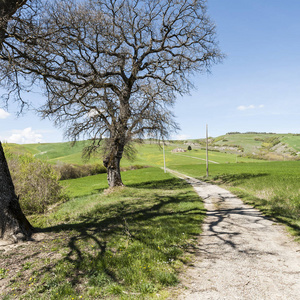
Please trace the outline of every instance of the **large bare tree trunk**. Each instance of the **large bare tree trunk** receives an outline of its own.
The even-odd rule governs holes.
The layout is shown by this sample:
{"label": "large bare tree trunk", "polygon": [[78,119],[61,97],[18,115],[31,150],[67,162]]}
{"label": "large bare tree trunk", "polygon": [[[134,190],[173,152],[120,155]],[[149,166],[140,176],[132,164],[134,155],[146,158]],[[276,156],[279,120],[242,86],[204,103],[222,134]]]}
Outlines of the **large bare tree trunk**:
{"label": "large bare tree trunk", "polygon": [[104,165],[107,169],[107,178],[109,187],[111,187],[124,186],[124,185],[121,178],[120,163],[123,153],[124,147],[123,145],[119,143],[115,143],[115,144],[112,148],[108,156],[104,159],[103,163]]}
{"label": "large bare tree trunk", "polygon": [[14,187],[10,173],[4,153],[1,142],[0,143],[0,238],[17,242],[20,240],[29,240],[33,231],[33,228],[23,213],[20,206],[18,197],[16,196]]}

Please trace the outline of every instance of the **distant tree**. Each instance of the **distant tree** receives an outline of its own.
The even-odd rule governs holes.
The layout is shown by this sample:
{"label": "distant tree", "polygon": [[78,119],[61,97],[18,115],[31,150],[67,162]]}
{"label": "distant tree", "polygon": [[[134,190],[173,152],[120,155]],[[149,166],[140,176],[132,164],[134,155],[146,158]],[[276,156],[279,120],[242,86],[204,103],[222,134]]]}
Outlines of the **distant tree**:
{"label": "distant tree", "polygon": [[192,147],[189,145],[187,149],[187,150],[191,151],[189,150],[192,150]]}
{"label": "distant tree", "polygon": [[[125,149],[133,138],[138,139],[149,136],[159,138],[166,138],[171,130],[178,128],[170,109],[174,103],[176,96],[188,93],[193,86],[189,78],[196,72],[204,72],[210,69],[211,65],[220,61],[222,57],[215,41],[215,27],[208,18],[204,0],[91,0],[77,2],[67,1],[54,1],[40,8],[38,19],[28,23],[11,23],[9,29],[12,38],[5,41],[7,51],[1,58],[18,70],[18,76],[29,77],[35,82],[38,80],[44,84],[47,102],[41,109],[42,116],[52,118],[58,126],[66,126],[66,136],[75,141],[83,136],[90,138],[93,143],[85,150],[87,155],[99,147],[100,141],[105,138],[104,157],[103,162],[107,169],[109,187],[123,185],[120,172],[120,163]],[[26,36],[26,39],[15,39],[14,36]]]}

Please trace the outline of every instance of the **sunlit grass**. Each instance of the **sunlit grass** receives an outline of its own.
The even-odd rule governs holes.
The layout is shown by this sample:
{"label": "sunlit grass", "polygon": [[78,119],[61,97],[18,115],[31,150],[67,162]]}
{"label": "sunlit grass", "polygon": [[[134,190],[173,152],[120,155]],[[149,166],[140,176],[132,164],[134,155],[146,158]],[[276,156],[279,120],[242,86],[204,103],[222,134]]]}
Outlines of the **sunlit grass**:
{"label": "sunlit grass", "polygon": [[[210,164],[209,169],[209,180],[217,184],[222,185],[244,199],[245,202],[255,205],[259,208],[266,214],[275,218],[288,225],[295,235],[300,235],[300,161],[288,161],[286,162],[272,162],[252,163],[230,164],[219,164],[221,165]],[[206,172],[205,166],[189,165],[171,165],[170,168],[187,174],[191,176],[206,180],[205,176]]]}
{"label": "sunlit grass", "polygon": [[[39,247],[32,252],[51,253],[51,259],[46,258],[31,264],[25,260],[23,264],[30,267],[19,272],[14,284],[14,291],[8,293],[7,298],[30,299],[97,299],[144,299],[167,298],[168,294],[166,288],[178,283],[177,274],[181,267],[191,259],[186,250],[194,245],[201,230],[201,224],[205,215],[202,202],[189,185],[157,168],[149,168],[139,170],[124,172],[123,177],[126,187],[91,195],[74,198],[68,202],[63,204],[54,212],[45,216],[36,217],[31,219],[35,226],[39,226],[49,239],[41,245],[36,244],[31,247]],[[25,288],[24,282],[28,282],[28,278],[34,278],[28,284]],[[69,187],[74,191],[75,181]]]}

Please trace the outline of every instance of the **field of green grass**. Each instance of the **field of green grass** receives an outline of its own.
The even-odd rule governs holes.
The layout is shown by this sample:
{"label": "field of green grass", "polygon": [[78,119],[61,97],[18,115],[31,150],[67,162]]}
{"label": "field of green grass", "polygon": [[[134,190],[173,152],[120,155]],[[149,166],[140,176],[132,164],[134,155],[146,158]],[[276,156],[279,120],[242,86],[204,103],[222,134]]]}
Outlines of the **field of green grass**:
{"label": "field of green grass", "polygon": [[[300,136],[292,134],[258,134],[228,134],[215,138],[213,144],[221,147],[225,145],[236,145],[243,148],[244,152],[234,154],[221,152],[210,151],[210,160],[220,163],[247,162],[253,162],[258,160],[241,157],[241,154],[257,154],[262,150],[264,143],[263,141],[269,138],[276,138],[289,147],[296,153],[300,151]],[[72,147],[70,142],[60,143],[46,143],[18,145],[14,145],[19,151],[23,150],[32,153],[37,158],[42,159],[54,164],[58,162],[77,164],[83,164],[87,162],[82,160],[82,149],[90,142],[86,141],[79,141]],[[162,148],[153,142],[146,141],[145,145],[135,145],[138,153],[134,162],[122,159],[122,166],[128,166],[133,164],[152,165],[158,166],[163,164]],[[190,163],[201,163],[200,159],[205,159],[205,151],[199,146],[194,148],[190,151],[180,154],[174,154],[170,151],[178,147],[187,149],[187,145],[183,145],[183,141],[172,141],[165,146],[167,163],[172,163],[179,160],[175,155],[178,155],[183,162]],[[100,154],[95,157],[92,157],[89,163],[102,163],[101,155]]]}
{"label": "field of green grass", "polygon": [[[79,141],[73,146],[71,142],[55,143],[46,143],[30,144],[26,144],[22,145],[28,152],[32,153],[35,157],[43,160],[47,160],[50,163],[54,164],[58,162],[78,164],[83,164],[86,162],[82,158],[82,149],[90,142],[86,141]],[[91,158],[90,163],[99,162],[99,158]]]}
{"label": "field of green grass", "polygon": [[[227,164],[209,164],[209,174],[210,176],[208,180],[216,184],[221,185],[234,193],[243,199],[244,201],[257,207],[266,214],[288,225],[291,230],[295,235],[300,236],[300,161],[288,161],[284,162],[261,162],[249,163]],[[186,174],[190,176],[206,180],[206,169],[204,165],[178,164],[170,164],[169,168]]]}
{"label": "field of green grass", "polygon": [[[193,149],[190,151],[179,153],[172,153],[173,149],[177,148],[177,145],[172,144],[165,146],[165,157],[167,166],[172,165],[190,165],[201,165],[206,164],[206,151],[199,149]],[[123,159],[120,166],[128,166],[133,164],[154,166],[158,166],[163,167],[164,164],[163,159],[163,149],[156,144],[146,144],[142,145],[137,145],[137,153],[136,157],[134,161],[130,161]],[[262,160],[259,160],[249,158],[241,157],[232,154],[212,151],[209,151],[209,160],[214,164],[226,163],[247,162],[258,162]],[[180,148],[186,149],[187,146],[183,147],[182,144]]]}
{"label": "field of green grass", "polygon": [[[183,181],[163,172],[163,150],[155,144],[136,145],[138,152],[134,161],[122,159],[122,167],[133,165],[142,165],[151,167],[122,172],[122,178],[126,187],[113,190],[108,189],[106,174],[102,174],[75,179],[60,181],[71,199],[43,215],[29,216],[30,222],[48,237],[41,243],[33,243],[29,252],[23,253],[22,247],[10,257],[4,253],[0,253],[1,264],[0,271],[0,280],[11,278],[2,299],[153,299],[157,298],[164,299],[169,297],[168,289],[179,282],[177,275],[185,263],[193,260],[193,256],[186,251],[191,249],[201,231],[201,226],[205,213],[202,202],[189,185]],[[285,161],[271,162],[245,158],[232,154],[209,151],[209,175],[206,179],[205,150],[195,149],[182,153],[174,153],[170,151],[178,146],[184,148],[183,143],[165,145],[166,163],[167,167],[185,174],[223,186],[239,196],[246,202],[255,206],[267,215],[287,225],[294,235],[300,237],[300,161]],[[54,163],[58,161],[80,164],[84,163],[81,159],[81,150],[86,142],[82,142],[72,149],[68,143],[25,145],[26,150],[38,157]],[[286,136],[290,143],[297,147],[298,140],[296,136]],[[17,146],[16,150],[21,151],[23,146]]]}
{"label": "field of green grass", "polygon": [[[1,264],[7,262],[7,266],[1,268],[3,278],[12,277],[3,299],[159,299],[166,299],[169,295],[166,288],[178,284],[177,272],[183,265],[192,259],[186,251],[194,245],[201,230],[201,224],[205,215],[203,203],[188,184],[157,168],[146,168],[141,170],[127,171],[122,175],[127,187],[105,192],[98,193],[104,187],[104,180],[98,176],[91,176],[90,186],[86,181],[85,191],[76,197],[58,207],[55,211],[46,215],[31,216],[30,220],[35,227],[40,227],[39,231],[47,237],[43,242],[34,243],[23,253],[23,247],[16,249],[12,256],[5,253],[0,253]],[[68,188],[75,194],[80,179],[68,182]],[[94,193],[96,187],[98,194]]]}
{"label": "field of green grass", "polygon": [[284,135],[283,142],[287,144],[294,149],[296,150],[294,151],[300,152],[300,135],[286,135],[285,137]]}

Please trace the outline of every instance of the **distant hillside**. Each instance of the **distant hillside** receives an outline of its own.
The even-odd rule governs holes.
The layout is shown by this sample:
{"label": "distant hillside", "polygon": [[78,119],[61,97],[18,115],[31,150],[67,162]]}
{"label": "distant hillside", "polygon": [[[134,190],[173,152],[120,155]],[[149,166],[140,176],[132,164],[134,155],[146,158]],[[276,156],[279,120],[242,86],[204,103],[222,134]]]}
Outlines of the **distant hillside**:
{"label": "distant hillside", "polygon": [[[45,143],[29,144],[17,145],[19,152],[22,148],[24,152],[28,152],[32,154],[37,158],[47,161],[54,164],[58,162],[78,164],[83,164],[85,163],[82,158],[82,151],[85,146],[90,142],[87,141],[78,141],[73,147],[71,142],[53,143]],[[90,163],[99,162],[99,158],[91,158]]]}
{"label": "distant hillside", "polygon": [[[300,159],[300,134],[286,134],[264,133],[257,133],[253,132],[245,133],[232,132],[218,137],[209,139],[209,147],[211,150],[215,150],[223,152],[240,154],[258,158],[279,160],[286,159]],[[199,144],[204,145],[205,140],[198,140]]]}
{"label": "distant hillside", "polygon": [[[287,160],[300,159],[300,135],[294,134],[255,133],[229,133],[215,138],[209,138],[209,150],[214,151],[229,153],[236,155],[254,158],[277,160]],[[72,147],[71,142],[55,143],[49,143],[27,144],[22,145],[10,144],[16,152],[25,152],[33,154],[36,157],[54,164],[58,162],[67,163],[84,164],[82,157],[82,149],[90,142],[86,141],[79,141]],[[185,148],[191,145],[192,149],[204,149],[206,144],[205,139],[198,139],[194,140],[185,140],[167,141],[169,151],[177,146]],[[138,150],[149,156],[156,156],[157,148],[154,152],[152,148],[156,142],[146,141],[144,146],[138,146]],[[101,163],[101,156],[90,159],[89,163]],[[135,163],[145,164],[145,155],[142,155]],[[128,165],[132,163],[124,161],[123,164]]]}

